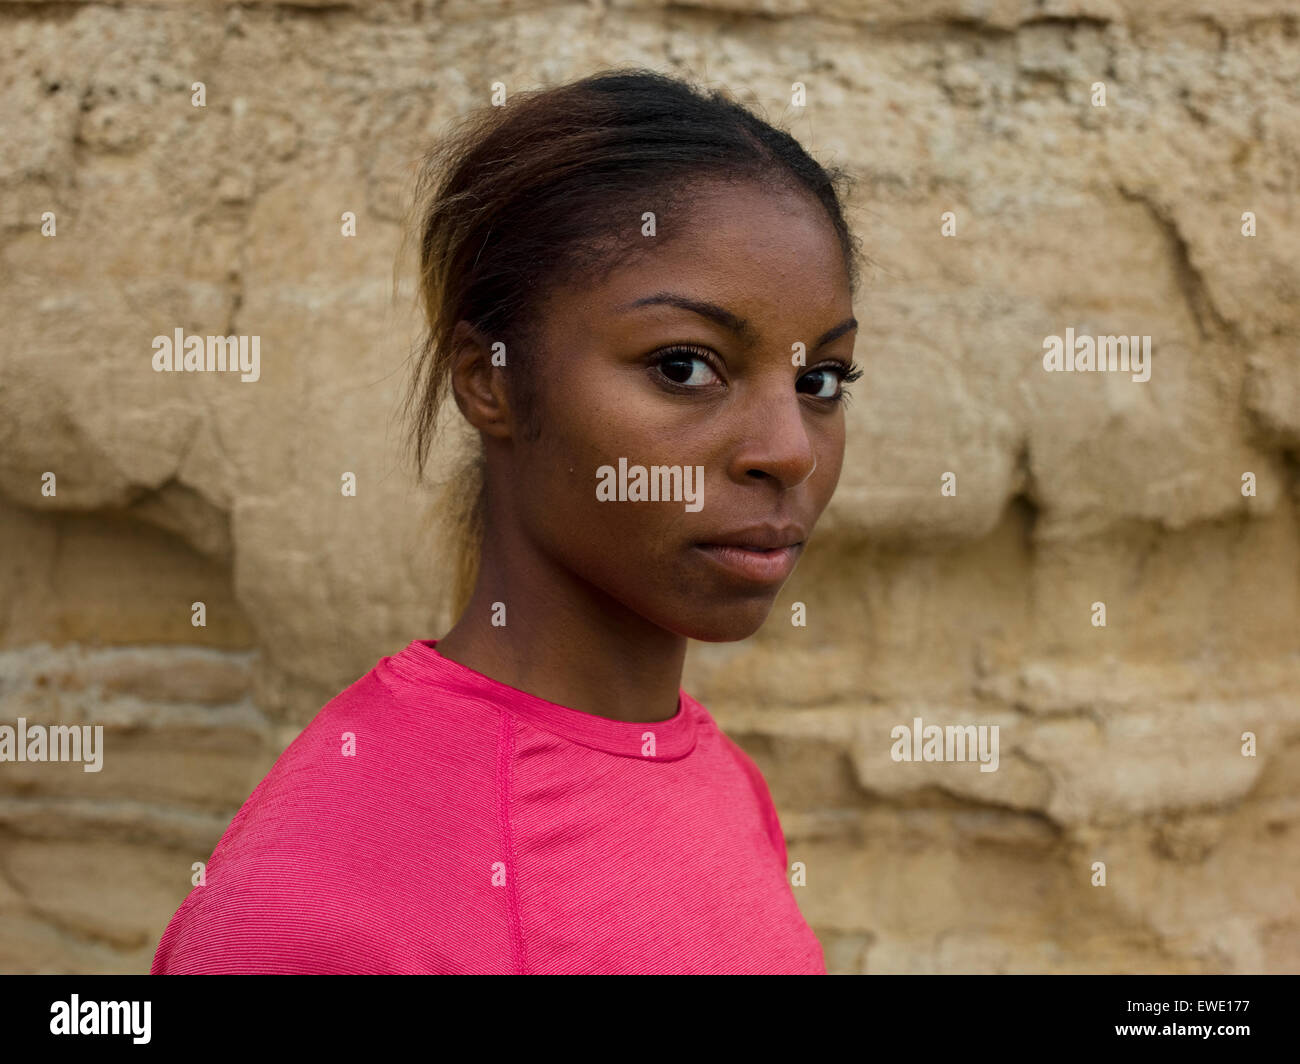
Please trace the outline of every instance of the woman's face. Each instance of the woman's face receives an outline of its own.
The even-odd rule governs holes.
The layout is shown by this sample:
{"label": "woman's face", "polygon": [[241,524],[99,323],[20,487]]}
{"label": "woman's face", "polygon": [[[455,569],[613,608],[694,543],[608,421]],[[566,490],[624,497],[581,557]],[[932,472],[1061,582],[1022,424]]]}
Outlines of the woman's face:
{"label": "woman's face", "polygon": [[[538,436],[531,440],[520,422],[507,443],[510,508],[547,565],[569,571],[657,626],[694,640],[729,641],[748,637],[762,625],[839,480],[845,441],[843,404],[835,399],[852,359],[856,327],[841,245],[817,201],[796,194],[748,185],[714,186],[699,196],[668,242],[596,279],[555,289],[546,305],[533,372]],[[660,501],[635,501],[635,468],[658,482]],[[796,344],[803,344],[804,364],[796,364]],[[678,467],[665,479],[656,467]]]}

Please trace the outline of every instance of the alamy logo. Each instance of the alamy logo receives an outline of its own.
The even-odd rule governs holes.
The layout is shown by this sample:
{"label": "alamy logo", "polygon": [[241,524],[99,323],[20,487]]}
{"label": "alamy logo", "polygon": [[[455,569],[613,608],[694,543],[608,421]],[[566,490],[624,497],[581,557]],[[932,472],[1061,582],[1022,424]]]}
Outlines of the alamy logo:
{"label": "alamy logo", "polygon": [[999,763],[999,725],[977,725],[954,726],[923,725],[921,718],[915,717],[910,729],[905,725],[898,725],[891,729],[890,737],[896,740],[891,749],[891,758],[895,761],[980,761],[980,772],[996,771]]}
{"label": "alamy logo", "polygon": [[119,1001],[114,1002],[92,1001],[81,1002],[78,994],[72,994],[70,1001],[54,1001],[51,1006],[50,1032],[55,1035],[114,1035],[131,1034],[134,1044],[147,1044],[150,1040],[151,1002]]}
{"label": "alamy logo", "polygon": [[629,466],[626,457],[619,457],[617,470],[611,465],[601,465],[596,472],[597,479],[596,496],[599,501],[685,501],[685,511],[696,512],[702,508],[704,466]]}
{"label": "alamy logo", "polygon": [[1083,372],[1094,371],[1131,372],[1133,382],[1147,382],[1150,377],[1151,336],[1107,336],[1094,337],[1085,333],[1076,337],[1074,328],[1065,329],[1065,336],[1049,335],[1043,340],[1043,366],[1046,371]]}
{"label": "alamy logo", "polygon": [[193,335],[185,337],[182,328],[177,327],[172,337],[160,335],[154,337],[152,343],[154,350],[152,365],[156,372],[240,371],[242,382],[256,382],[260,376],[260,335],[203,336]]}
{"label": "alamy logo", "polygon": [[99,772],[102,767],[103,739],[103,726],[80,725],[28,725],[25,718],[19,716],[16,726],[0,725],[0,762],[83,761],[84,772]]}

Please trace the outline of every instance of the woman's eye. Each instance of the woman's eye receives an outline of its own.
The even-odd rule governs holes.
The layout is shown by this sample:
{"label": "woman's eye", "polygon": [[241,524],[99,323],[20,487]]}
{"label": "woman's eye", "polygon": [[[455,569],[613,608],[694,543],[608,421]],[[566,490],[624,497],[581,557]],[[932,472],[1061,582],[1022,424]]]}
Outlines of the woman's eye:
{"label": "woman's eye", "polygon": [[[675,346],[659,353],[654,363],[657,371],[676,386],[694,389],[701,389],[714,383],[721,383],[723,379],[706,350]],[[860,378],[863,372],[854,365],[846,366],[836,363],[814,367],[796,381],[796,391],[821,399],[838,402],[849,397],[844,386]]]}
{"label": "woman's eye", "polygon": [[841,373],[831,367],[824,367],[810,371],[798,380],[801,386],[808,382],[809,386],[800,389],[819,398],[833,399],[838,396],[843,377]]}
{"label": "woman's eye", "polygon": [[690,387],[697,387],[709,384],[713,380],[717,379],[717,375],[705,358],[688,350],[680,349],[666,352],[658,361],[658,368],[667,378],[677,384]]}

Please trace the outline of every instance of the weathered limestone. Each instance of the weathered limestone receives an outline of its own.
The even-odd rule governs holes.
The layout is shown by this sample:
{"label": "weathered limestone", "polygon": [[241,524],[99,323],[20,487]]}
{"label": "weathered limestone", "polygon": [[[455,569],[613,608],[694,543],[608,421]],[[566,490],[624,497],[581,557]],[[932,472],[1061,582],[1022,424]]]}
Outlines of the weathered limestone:
{"label": "weathered limestone", "polygon": [[[1300,163],[1296,20],[1283,0],[980,0],[711,0],[694,5],[628,0],[593,6],[495,0],[209,5],[154,0],[120,6],[0,4],[0,316],[0,722],[104,726],[104,771],[67,764],[0,764],[0,971],[146,971],[161,930],[239,804],[321,703],[410,639],[440,635],[447,563],[401,454],[398,405],[414,330],[408,261],[395,307],[392,272],[413,164],[444,124],[503,82],[514,91],[625,63],[706,73],[860,178],[850,215],[873,262],[859,305],[858,362],[841,485],[765,629],[743,644],[694,646],[684,683],[763,767],[805,882],[795,892],[835,972],[1293,972],[1300,969]],[[999,727],[999,767],[892,759],[890,730],[919,718],[941,725]],[[1151,374],[1044,372],[1044,339],[1068,334],[1151,337]],[[153,371],[153,337],[259,336],[259,375]],[[793,82],[806,85],[807,107],[788,106]]]}

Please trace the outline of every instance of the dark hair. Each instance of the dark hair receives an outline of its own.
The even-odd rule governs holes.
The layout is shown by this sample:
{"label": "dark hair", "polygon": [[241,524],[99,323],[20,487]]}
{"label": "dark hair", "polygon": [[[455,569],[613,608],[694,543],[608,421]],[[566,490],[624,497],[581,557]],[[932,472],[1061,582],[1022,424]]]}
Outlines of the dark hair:
{"label": "dark hair", "polygon": [[[851,183],[846,170],[817,163],[795,139],[718,90],[703,90],[677,78],[649,70],[629,69],[602,72],[558,87],[517,93],[502,107],[485,107],[464,116],[421,162],[407,238],[419,237],[419,295],[427,328],[419,343],[405,409],[414,411],[410,432],[421,480],[449,381],[456,323],[466,319],[489,341],[504,341],[510,368],[509,395],[535,433],[533,373],[528,372],[541,303],[549,289],[663,244],[678,233],[695,187],[702,181],[755,182],[808,193],[823,206],[843,248],[851,289],[858,288],[860,249],[843,216],[841,196]],[[483,520],[484,487],[481,455],[472,455],[441,502],[459,546],[454,612],[461,612],[473,587]],[[656,213],[656,238],[641,236],[642,213]]]}

